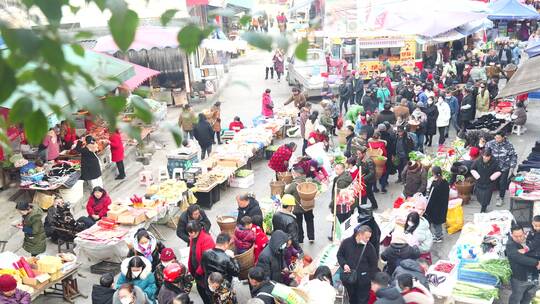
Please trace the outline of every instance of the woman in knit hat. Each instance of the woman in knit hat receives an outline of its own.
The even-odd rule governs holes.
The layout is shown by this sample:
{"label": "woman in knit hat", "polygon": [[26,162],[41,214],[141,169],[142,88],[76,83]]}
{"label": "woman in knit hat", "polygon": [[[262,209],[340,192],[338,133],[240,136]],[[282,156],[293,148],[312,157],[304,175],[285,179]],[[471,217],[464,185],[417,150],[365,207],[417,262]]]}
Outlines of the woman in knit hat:
{"label": "woman in knit hat", "polygon": [[31,297],[29,293],[23,290],[17,289],[17,282],[14,277],[8,274],[3,274],[5,275],[0,276],[0,303],[5,304],[31,304]]}

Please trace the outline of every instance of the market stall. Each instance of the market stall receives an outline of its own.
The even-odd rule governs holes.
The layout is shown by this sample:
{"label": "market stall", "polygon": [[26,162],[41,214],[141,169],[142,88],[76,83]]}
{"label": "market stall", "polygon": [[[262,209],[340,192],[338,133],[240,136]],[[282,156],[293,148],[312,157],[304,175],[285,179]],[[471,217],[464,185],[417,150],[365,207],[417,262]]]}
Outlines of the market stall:
{"label": "market stall", "polygon": [[75,255],[68,253],[60,253],[55,256],[41,255],[37,257],[25,257],[19,256],[11,252],[0,253],[0,274],[8,274],[14,277],[18,283],[17,288],[30,293],[32,301],[41,295],[49,296],[53,295],[62,297],[66,301],[70,303],[74,302],[74,298],[81,296],[85,298],[88,297],[81,294],[78,289],[77,276],[78,269],[80,265]]}
{"label": "market stall", "polygon": [[465,225],[458,240],[450,252],[447,260],[441,260],[430,267],[427,273],[431,291],[434,296],[465,303],[492,303],[499,295],[499,289],[502,284],[508,284],[511,276],[510,266],[504,254],[505,246],[513,217],[508,210],[485,213],[476,213],[472,222]]}
{"label": "market stall", "polygon": [[74,241],[76,245],[75,250],[81,263],[107,261],[119,263],[125,258],[128,252],[127,244],[139,228],[152,229],[158,238],[162,238],[155,224],[163,219],[172,218],[180,209],[188,207],[183,204],[187,201],[187,186],[185,182],[181,181],[168,180],[156,185],[149,186],[144,197],[133,195],[129,198],[113,202],[106,217],[101,220],[95,225],[77,234]]}

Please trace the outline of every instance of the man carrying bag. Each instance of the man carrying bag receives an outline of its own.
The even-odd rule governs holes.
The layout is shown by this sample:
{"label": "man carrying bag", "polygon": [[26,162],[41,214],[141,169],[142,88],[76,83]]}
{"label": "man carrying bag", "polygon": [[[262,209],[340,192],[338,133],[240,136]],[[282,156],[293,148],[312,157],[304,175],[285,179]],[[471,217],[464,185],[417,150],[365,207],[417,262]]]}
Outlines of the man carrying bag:
{"label": "man carrying bag", "polygon": [[374,246],[369,242],[372,232],[371,228],[365,224],[356,228],[352,237],[344,239],[339,248],[337,255],[338,262],[341,268],[341,279],[343,284],[347,290],[350,304],[363,304],[368,302],[371,280],[375,274],[379,271],[377,267],[378,259]]}

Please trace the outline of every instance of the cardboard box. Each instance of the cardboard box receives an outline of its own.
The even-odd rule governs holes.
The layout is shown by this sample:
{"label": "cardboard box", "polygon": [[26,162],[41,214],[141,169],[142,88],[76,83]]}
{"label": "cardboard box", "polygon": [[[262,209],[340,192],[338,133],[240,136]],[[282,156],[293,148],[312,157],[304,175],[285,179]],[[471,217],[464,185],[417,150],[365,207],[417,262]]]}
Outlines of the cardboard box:
{"label": "cardboard box", "polygon": [[28,277],[24,277],[22,278],[23,284],[31,286],[37,289],[41,286],[48,283],[51,278],[52,277],[48,274],[40,274],[36,273],[36,277],[32,278]]}
{"label": "cardboard box", "polygon": [[237,168],[240,166],[241,162],[240,160],[234,159],[221,159],[217,161],[217,166],[232,167]]}
{"label": "cardboard box", "polygon": [[145,221],[146,220],[146,216],[144,212],[138,212],[134,213],[133,211],[131,212],[127,212],[123,214],[120,215],[117,220],[118,223],[126,225],[137,225]]}
{"label": "cardboard box", "polygon": [[128,211],[128,209],[127,207],[115,204],[114,204],[110,206],[110,209],[107,214],[107,217],[117,221],[119,216]]}

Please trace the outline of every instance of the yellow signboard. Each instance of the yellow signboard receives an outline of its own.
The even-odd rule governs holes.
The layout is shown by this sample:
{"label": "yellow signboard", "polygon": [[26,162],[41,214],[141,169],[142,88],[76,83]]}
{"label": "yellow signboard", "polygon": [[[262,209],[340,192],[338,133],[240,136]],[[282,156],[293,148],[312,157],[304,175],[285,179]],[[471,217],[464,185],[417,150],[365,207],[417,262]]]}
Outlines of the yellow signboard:
{"label": "yellow signboard", "polygon": [[[394,65],[399,65],[408,73],[412,73],[415,66],[416,56],[416,40],[406,40],[404,44],[400,49],[400,53],[399,57],[394,57],[388,58],[389,63],[393,66]],[[379,60],[367,59],[369,60],[362,60],[359,62],[358,71],[362,76],[364,78],[370,78],[374,71],[377,75],[383,67],[384,58],[380,58]]]}

